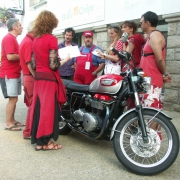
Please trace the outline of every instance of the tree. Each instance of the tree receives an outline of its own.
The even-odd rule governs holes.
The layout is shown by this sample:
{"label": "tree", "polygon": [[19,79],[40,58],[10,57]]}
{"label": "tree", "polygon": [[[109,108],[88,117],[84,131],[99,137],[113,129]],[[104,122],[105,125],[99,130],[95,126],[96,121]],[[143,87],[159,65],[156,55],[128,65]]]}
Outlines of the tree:
{"label": "tree", "polygon": [[11,11],[5,8],[1,8],[0,6],[0,27],[6,27],[6,21],[10,18],[15,18],[15,14]]}

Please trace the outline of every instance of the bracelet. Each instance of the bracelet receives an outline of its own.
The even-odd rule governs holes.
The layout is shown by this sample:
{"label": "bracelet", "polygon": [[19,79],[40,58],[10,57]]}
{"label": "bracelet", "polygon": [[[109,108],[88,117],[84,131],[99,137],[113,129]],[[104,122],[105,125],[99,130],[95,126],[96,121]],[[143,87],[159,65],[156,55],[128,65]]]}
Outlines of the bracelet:
{"label": "bracelet", "polygon": [[169,75],[167,72],[164,74],[162,74],[162,76],[163,78]]}

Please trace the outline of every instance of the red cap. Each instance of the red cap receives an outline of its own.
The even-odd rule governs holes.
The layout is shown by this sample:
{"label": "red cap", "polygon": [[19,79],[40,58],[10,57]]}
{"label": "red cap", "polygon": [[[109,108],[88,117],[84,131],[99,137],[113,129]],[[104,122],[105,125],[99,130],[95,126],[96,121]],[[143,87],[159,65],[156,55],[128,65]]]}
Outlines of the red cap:
{"label": "red cap", "polygon": [[83,36],[87,37],[88,36],[93,37],[93,33],[90,31],[84,31]]}

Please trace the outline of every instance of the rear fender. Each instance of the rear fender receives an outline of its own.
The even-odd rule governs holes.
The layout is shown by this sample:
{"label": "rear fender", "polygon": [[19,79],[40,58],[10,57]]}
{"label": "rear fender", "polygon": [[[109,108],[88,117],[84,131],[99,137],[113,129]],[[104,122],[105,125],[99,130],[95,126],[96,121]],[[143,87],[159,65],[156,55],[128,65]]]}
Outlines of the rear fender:
{"label": "rear fender", "polygon": [[[124,119],[125,117],[130,115],[134,113],[135,111],[136,113],[136,109],[134,108],[132,109],[131,109],[122,114],[117,120],[113,126],[112,130],[111,131],[110,140],[113,138],[116,127],[119,123],[121,120],[122,122],[123,117]],[[167,118],[169,120],[173,119],[169,117],[166,113],[162,112],[162,110],[149,107],[143,107],[143,110],[150,110],[155,112],[155,114],[160,114],[164,116],[164,118]]]}

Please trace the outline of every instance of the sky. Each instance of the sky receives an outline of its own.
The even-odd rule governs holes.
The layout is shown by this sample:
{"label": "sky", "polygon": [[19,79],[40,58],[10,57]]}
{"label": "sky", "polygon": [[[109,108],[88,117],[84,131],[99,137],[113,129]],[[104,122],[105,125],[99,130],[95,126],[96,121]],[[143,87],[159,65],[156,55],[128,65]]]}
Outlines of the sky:
{"label": "sky", "polygon": [[0,7],[4,7],[8,8],[13,7],[18,7],[19,5],[19,0],[0,0]]}

